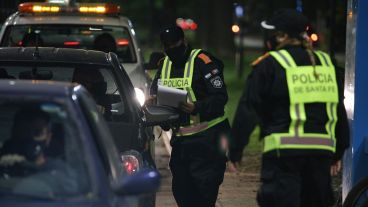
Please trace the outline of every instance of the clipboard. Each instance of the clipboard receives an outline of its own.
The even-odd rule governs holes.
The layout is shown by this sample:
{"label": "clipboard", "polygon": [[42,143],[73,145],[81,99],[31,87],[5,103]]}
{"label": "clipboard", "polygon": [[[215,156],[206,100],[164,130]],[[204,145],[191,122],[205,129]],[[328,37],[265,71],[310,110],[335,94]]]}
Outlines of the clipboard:
{"label": "clipboard", "polygon": [[173,107],[178,108],[180,102],[187,102],[188,93],[186,90],[182,90],[170,87],[169,87],[158,85],[157,96],[157,104],[160,105],[164,105]]}

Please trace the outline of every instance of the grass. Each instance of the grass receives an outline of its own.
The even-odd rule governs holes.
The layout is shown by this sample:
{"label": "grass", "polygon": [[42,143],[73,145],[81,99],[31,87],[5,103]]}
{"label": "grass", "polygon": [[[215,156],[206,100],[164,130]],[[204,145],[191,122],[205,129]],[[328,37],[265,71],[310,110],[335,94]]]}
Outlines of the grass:
{"label": "grass", "polygon": [[[228,117],[231,124],[234,118],[238,102],[243,92],[245,85],[246,79],[251,70],[252,70],[250,65],[252,61],[262,54],[258,52],[249,52],[245,53],[243,61],[244,65],[243,72],[241,76],[238,75],[238,71],[235,67],[235,58],[227,58],[223,59],[224,65],[225,65],[224,72],[224,76],[229,98],[225,110],[225,112]],[[261,149],[261,144],[258,139],[260,131],[258,127],[253,131],[251,136],[250,141],[246,149],[246,153],[255,154],[260,153]],[[154,50],[151,49],[146,49],[144,55],[146,61],[148,61],[150,52]],[[150,70],[149,73],[153,73]]]}

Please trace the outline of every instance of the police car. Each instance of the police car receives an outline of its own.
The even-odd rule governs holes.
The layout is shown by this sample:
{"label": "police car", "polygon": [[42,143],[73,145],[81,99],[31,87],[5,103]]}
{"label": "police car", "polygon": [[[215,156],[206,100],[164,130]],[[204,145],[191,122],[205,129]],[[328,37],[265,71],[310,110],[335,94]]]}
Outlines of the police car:
{"label": "police car", "polygon": [[106,52],[113,52],[117,54],[125,69],[133,83],[138,98],[141,105],[144,103],[148,85],[143,66],[143,58],[132,23],[128,18],[120,15],[120,7],[109,3],[82,3],[78,4],[72,3],[33,3],[32,2],[20,4],[17,12],[10,16],[5,22],[0,33],[0,46],[5,47],[17,47],[34,46],[55,47],[87,49],[98,50]]}

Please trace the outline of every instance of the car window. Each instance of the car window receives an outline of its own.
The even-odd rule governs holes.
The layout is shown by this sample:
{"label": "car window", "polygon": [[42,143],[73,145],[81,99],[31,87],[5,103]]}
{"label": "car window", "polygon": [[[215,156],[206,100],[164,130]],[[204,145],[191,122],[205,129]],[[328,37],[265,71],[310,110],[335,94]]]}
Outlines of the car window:
{"label": "car window", "polygon": [[34,46],[36,45],[45,47],[74,48],[97,50],[105,52],[113,52],[117,54],[121,62],[126,63],[134,63],[138,61],[135,53],[135,49],[128,29],[124,27],[110,26],[86,25],[17,25],[15,26],[9,26],[6,31],[5,37],[2,41],[1,45],[7,47]]}
{"label": "car window", "polygon": [[19,66],[9,66],[12,64],[0,65],[0,79],[21,79],[44,80],[49,80],[78,83],[84,86],[93,97],[100,111],[108,122],[122,122],[126,123],[131,121],[131,114],[127,109],[127,100],[123,97],[124,95],[118,88],[111,69],[105,67],[105,66],[92,65],[87,65],[49,66],[42,66],[40,63],[34,66],[30,66],[26,64]]}
{"label": "car window", "polygon": [[108,131],[108,126],[100,122],[102,118],[98,112],[98,110],[93,104],[92,97],[85,93],[81,92],[79,94],[79,102],[82,110],[85,115],[86,119],[91,131],[93,132],[94,137],[99,154],[102,159],[105,171],[109,176],[109,177],[113,179],[117,179],[121,176],[127,175],[123,168],[121,159],[117,147],[114,143],[114,141],[111,135]]}
{"label": "car window", "polygon": [[4,98],[3,95],[0,99],[0,202],[4,197],[18,199],[22,197],[29,199],[52,199],[85,196],[91,192],[90,178],[87,166],[86,159],[80,132],[75,123],[75,119],[68,115],[71,114],[65,106],[60,104],[47,101],[34,101],[30,98],[14,99],[16,98]]}

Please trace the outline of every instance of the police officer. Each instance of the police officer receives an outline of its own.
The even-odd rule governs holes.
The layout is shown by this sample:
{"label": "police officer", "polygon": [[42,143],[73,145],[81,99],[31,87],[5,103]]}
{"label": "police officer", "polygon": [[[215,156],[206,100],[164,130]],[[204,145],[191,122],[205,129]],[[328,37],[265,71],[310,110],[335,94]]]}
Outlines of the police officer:
{"label": "police officer", "polygon": [[225,138],[229,128],[229,124],[227,119],[224,115],[224,107],[227,101],[228,97],[223,77],[223,63],[207,52],[200,49],[194,49],[189,46],[184,37],[183,31],[180,27],[174,26],[165,29],[161,32],[160,37],[166,56],[159,64],[159,69],[156,75],[151,88],[151,94],[156,94],[158,84],[182,89],[188,91],[189,101],[185,103],[181,103],[179,107],[181,112],[180,121],[180,127],[174,129],[174,133],[171,140],[172,150],[170,165],[173,177],[172,182],[172,189],[174,197],[179,207],[211,207],[215,206],[220,184],[222,183],[226,166],[226,161],[225,150],[221,148],[221,139]]}
{"label": "police officer", "polygon": [[277,12],[269,19],[260,24],[267,33],[267,46],[271,51],[257,60],[254,64],[254,68],[247,81],[246,96],[248,107],[252,107],[260,118],[261,132],[264,143],[262,161],[261,179],[262,183],[258,193],[257,199],[260,206],[268,206],[277,207],[281,206],[294,207],[304,206],[323,207],[329,206],[331,199],[331,174],[336,174],[340,169],[340,161],[346,148],[349,144],[349,132],[347,118],[343,100],[343,85],[342,81],[343,71],[336,70],[328,54],[321,51],[313,51],[305,32],[308,24],[307,18],[295,10],[283,9]]}

